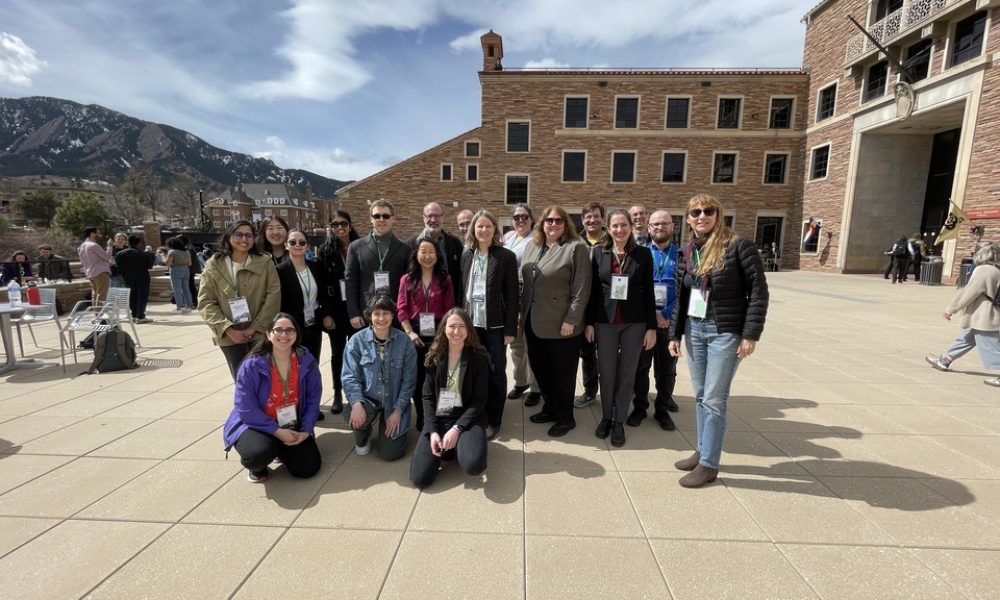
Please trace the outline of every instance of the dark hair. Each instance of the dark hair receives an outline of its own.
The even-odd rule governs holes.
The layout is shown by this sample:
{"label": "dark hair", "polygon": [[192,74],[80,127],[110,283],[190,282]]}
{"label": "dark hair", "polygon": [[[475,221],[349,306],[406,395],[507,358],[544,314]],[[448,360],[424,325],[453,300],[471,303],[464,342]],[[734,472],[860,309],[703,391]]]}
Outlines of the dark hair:
{"label": "dark hair", "polygon": [[11,260],[12,262],[16,262],[16,257],[19,255],[23,255],[25,258],[25,262],[29,261],[29,257],[25,250],[16,250],[11,256]]}
{"label": "dark hair", "polygon": [[[601,242],[602,249],[606,252],[614,251],[614,241],[610,233],[610,225],[611,219],[615,216],[623,216],[626,220],[630,229],[632,229],[632,223],[631,218],[627,211],[620,209],[615,209],[608,214],[607,221],[608,231],[604,236]],[[630,254],[637,245],[632,235],[629,235],[626,241],[624,250],[626,254]]]}
{"label": "dark hair", "polygon": [[584,206],[581,212],[581,216],[585,215],[597,209],[600,212],[602,219],[606,217],[610,218],[610,215],[606,215],[605,207],[601,203],[596,201],[592,201]]}
{"label": "dark hair", "polygon": [[[296,331],[296,337],[290,350],[294,353],[300,345],[302,340],[302,331],[297,321],[291,314],[283,312],[278,312],[272,320],[268,329],[269,332],[276,324],[280,319],[287,319],[291,321]],[[265,336],[256,342],[249,352],[249,354],[262,355],[270,355],[273,349],[273,344],[266,334]]]}
{"label": "dark hair", "polygon": [[467,337],[464,343],[475,351],[484,354],[488,353],[479,339],[472,322],[467,312],[460,308],[452,308],[443,315],[433,342],[427,352],[425,360],[425,366],[434,366],[443,358],[447,361],[448,348],[449,344],[445,326],[450,316],[459,316],[464,323],[467,330]]}
{"label": "dark hair", "polygon": [[[350,225],[348,236],[350,241],[355,241],[353,240],[359,239],[359,235],[353,226],[353,222],[351,217],[349,213],[345,211],[341,210],[337,210],[333,212],[335,216],[344,218]],[[329,222],[332,223],[333,219]]]}
{"label": "dark hair", "polygon": [[186,247],[183,242],[178,235],[170,238],[166,240],[166,244],[168,248],[176,250],[186,250]]}
{"label": "dark hair", "polygon": [[[222,256],[228,256],[232,254],[232,247],[230,239],[239,227],[247,226],[254,232],[253,223],[244,219],[233,222],[222,235],[218,243],[219,248],[218,253]],[[250,245],[249,254],[254,255],[258,255],[262,254],[261,250],[254,244]]]}
{"label": "dark hair", "polygon": [[438,280],[440,286],[443,288],[445,284],[445,280],[448,276],[444,269],[444,259],[436,243],[428,237],[420,236],[415,240],[408,267],[408,276],[407,291],[412,294],[421,282],[422,278],[422,267],[418,260],[418,253],[421,243],[427,243],[434,247],[436,259],[433,269],[433,278]]}
{"label": "dark hair", "polygon": [[95,226],[88,226],[90,227],[85,227],[83,230],[83,236],[86,238],[93,234],[94,233],[100,230],[100,228]]}
{"label": "dark hair", "polygon": [[308,234],[302,229],[298,228],[292,228],[287,231],[286,240],[286,245],[288,240],[292,232],[297,232],[302,234],[305,239],[307,243],[307,249],[310,241]]}
{"label": "dark hair", "polygon": [[127,240],[130,247],[138,247],[142,242],[142,237],[133,234],[128,236]]}
{"label": "dark hair", "polygon": [[364,320],[370,323],[372,313],[377,310],[383,310],[391,312],[395,318],[397,311],[395,302],[387,295],[381,294],[373,297],[369,302],[363,312]]}
{"label": "dark hair", "polygon": [[275,215],[264,219],[261,223],[256,244],[261,251],[271,253],[273,248],[266,235],[266,229],[272,222],[276,221],[282,225],[286,231],[286,241],[287,239],[287,233],[291,231],[289,225],[284,218]]}
{"label": "dark hair", "polygon": [[533,212],[530,206],[524,203],[518,203],[512,207],[511,212],[511,218],[516,214],[518,209],[522,209],[526,211],[529,217],[529,221],[533,226],[535,221]]}

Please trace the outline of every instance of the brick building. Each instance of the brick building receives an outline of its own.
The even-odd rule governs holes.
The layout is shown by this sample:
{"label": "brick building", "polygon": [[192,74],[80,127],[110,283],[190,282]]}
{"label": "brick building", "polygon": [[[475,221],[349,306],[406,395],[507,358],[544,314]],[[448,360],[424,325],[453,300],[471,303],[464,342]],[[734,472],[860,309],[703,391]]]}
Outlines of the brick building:
{"label": "brick building", "polygon": [[440,202],[446,211],[446,228],[454,229],[454,215],[461,209],[487,208],[509,226],[510,205],[524,201],[538,210],[557,202],[576,215],[584,204],[597,199],[610,209],[639,203],[668,210],[679,223],[688,199],[699,192],[719,196],[735,230],[761,244],[777,242],[794,265],[797,259],[808,77],[802,70],[522,70],[501,68],[502,38],[492,31],[482,36],[483,67],[479,74],[482,99],[481,125],[411,158],[338,190],[338,200],[364,230],[368,203],[383,197],[397,205],[397,230],[406,237],[422,228],[421,207],[430,200]]}
{"label": "brick building", "polygon": [[[996,149],[1000,147],[1000,0],[825,0],[805,15],[806,32],[803,65],[810,72],[802,207],[803,223],[811,217],[820,226],[817,242],[801,252],[801,268],[845,272],[879,272],[888,262],[883,253],[900,234],[922,233],[930,241],[939,232],[949,212],[949,198],[971,219],[960,226],[960,237],[937,248],[945,260],[945,275],[957,276],[960,259],[969,256],[976,240],[970,233],[971,225],[984,225],[988,239],[995,239],[1000,220],[1000,164]],[[889,59],[846,18],[852,14],[890,53]],[[909,74],[904,76],[892,59],[904,61]]]}
{"label": "brick building", "polygon": [[323,228],[322,224],[328,222],[332,213],[333,201],[313,198],[311,185],[307,184],[304,193],[298,191],[294,186],[277,183],[248,183],[237,186],[206,202],[205,207],[206,216],[214,230],[221,231],[234,221],[244,219],[256,223],[273,216],[279,216],[286,220],[291,227],[300,228],[308,231]]}

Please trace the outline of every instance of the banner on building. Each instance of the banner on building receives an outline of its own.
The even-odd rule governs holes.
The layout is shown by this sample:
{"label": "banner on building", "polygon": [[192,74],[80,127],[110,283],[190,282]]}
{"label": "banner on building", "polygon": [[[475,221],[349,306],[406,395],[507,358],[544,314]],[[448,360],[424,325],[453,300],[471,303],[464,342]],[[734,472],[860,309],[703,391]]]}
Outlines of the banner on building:
{"label": "banner on building", "polygon": [[952,202],[951,205],[951,210],[941,230],[938,234],[933,245],[938,245],[950,239],[957,239],[959,232],[959,227],[968,219],[960,208]]}

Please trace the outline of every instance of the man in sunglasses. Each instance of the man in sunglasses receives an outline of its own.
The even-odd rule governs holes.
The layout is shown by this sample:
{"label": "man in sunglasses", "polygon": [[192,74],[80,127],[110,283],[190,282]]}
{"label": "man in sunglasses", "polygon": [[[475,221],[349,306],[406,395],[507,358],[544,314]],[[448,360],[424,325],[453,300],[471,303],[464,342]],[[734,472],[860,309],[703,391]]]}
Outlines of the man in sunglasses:
{"label": "man in sunglasses", "polygon": [[[464,244],[457,238],[446,232],[443,228],[444,212],[441,206],[435,202],[430,202],[423,209],[423,217],[424,227],[423,231],[408,240],[408,245],[415,251],[418,239],[429,238],[436,244],[439,257],[443,257],[443,266],[445,271],[449,276],[452,282],[456,305],[461,305],[462,287],[461,258]],[[468,219],[471,220],[471,213]]]}
{"label": "man in sunglasses", "polygon": [[364,328],[363,310],[374,296],[385,295],[395,299],[398,295],[399,282],[406,271],[411,252],[409,247],[395,236],[392,231],[395,209],[389,201],[381,199],[372,203],[370,207],[370,215],[372,226],[371,234],[352,242],[348,249],[346,264],[345,284],[348,315],[353,328],[358,329]]}

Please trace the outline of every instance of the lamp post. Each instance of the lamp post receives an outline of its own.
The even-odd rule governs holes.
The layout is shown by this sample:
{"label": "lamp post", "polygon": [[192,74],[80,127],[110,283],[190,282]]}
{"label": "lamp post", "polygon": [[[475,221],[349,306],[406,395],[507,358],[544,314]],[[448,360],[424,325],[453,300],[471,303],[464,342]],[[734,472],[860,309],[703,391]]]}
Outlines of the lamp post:
{"label": "lamp post", "polygon": [[203,190],[199,189],[199,199],[200,221],[200,229],[204,230],[208,230],[207,224],[204,207],[203,194]]}

